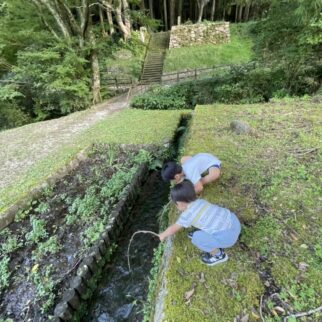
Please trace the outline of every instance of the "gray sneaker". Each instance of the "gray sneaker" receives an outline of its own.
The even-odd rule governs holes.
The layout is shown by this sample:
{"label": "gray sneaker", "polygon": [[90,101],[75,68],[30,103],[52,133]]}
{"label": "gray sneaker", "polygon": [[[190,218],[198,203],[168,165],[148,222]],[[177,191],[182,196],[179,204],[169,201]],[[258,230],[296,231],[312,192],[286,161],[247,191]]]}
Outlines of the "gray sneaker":
{"label": "gray sneaker", "polygon": [[221,252],[219,255],[211,255],[210,253],[206,253],[206,254],[202,256],[202,262],[207,265],[209,266],[213,266],[217,264],[222,263],[228,260],[228,256],[222,249]]}

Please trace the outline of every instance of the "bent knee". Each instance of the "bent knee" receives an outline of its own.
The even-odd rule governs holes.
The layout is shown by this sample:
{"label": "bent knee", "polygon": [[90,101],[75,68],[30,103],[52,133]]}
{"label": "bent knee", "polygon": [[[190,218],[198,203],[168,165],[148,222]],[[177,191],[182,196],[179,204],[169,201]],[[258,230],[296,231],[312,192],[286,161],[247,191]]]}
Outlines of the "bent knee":
{"label": "bent knee", "polygon": [[215,180],[220,177],[221,173],[221,172],[220,168],[215,167],[211,167],[209,170],[209,177],[213,180]]}

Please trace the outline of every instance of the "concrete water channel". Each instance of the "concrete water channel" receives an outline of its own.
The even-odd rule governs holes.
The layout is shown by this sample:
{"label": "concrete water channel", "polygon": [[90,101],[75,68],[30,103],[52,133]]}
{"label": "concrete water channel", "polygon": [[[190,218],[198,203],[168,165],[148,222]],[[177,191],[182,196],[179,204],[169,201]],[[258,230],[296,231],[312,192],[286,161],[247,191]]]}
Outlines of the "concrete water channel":
{"label": "concrete water channel", "polygon": [[103,277],[98,289],[95,294],[85,316],[81,319],[84,321],[110,322],[125,321],[142,321],[143,317],[143,306],[146,299],[149,283],[148,275],[152,267],[153,251],[159,242],[155,236],[143,234],[139,235],[132,241],[130,255],[131,271],[129,271],[127,259],[127,248],[132,235],[135,231],[142,230],[159,231],[159,220],[158,215],[168,200],[169,189],[169,185],[162,182],[159,172],[152,172],[148,178],[141,191],[133,208],[129,209],[130,213],[128,222],[121,234],[116,251],[110,263],[105,266]]}

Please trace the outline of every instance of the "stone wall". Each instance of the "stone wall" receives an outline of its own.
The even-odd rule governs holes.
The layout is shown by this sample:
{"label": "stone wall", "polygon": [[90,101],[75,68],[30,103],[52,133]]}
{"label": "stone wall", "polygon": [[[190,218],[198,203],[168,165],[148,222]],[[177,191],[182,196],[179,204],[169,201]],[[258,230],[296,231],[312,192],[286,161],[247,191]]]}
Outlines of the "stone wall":
{"label": "stone wall", "polygon": [[209,44],[207,43],[215,44],[228,43],[230,40],[230,35],[229,22],[220,22],[218,23],[211,23],[203,24],[205,23],[187,25],[173,26],[171,30],[170,43],[169,48],[177,48],[191,46],[201,44]]}

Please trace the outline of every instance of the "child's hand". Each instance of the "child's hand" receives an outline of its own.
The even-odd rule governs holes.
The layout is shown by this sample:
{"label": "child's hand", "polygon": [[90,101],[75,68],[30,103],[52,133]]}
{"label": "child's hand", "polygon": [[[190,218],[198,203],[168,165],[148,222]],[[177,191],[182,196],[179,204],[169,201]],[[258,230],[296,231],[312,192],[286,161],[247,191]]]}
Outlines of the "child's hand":
{"label": "child's hand", "polygon": [[160,241],[163,242],[166,237],[163,233],[160,233],[159,236]]}

